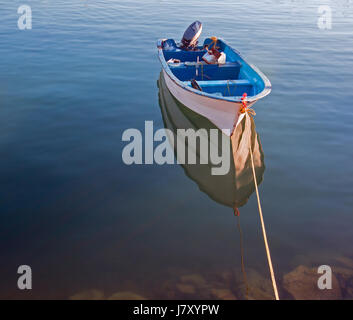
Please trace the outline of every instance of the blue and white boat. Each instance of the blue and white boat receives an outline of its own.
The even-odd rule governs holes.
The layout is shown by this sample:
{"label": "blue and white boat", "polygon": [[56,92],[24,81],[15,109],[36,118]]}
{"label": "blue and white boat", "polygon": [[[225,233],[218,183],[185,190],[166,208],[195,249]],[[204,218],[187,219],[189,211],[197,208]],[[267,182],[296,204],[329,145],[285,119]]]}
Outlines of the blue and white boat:
{"label": "blue and white boat", "polygon": [[239,52],[228,45],[224,40],[213,37],[205,39],[203,46],[198,46],[198,39],[202,30],[202,24],[196,20],[185,32],[182,41],[178,44],[172,39],[160,39],[157,44],[159,57],[162,65],[164,78],[168,88],[175,98],[190,109],[207,118],[227,135],[230,136],[245,114],[241,112],[244,100],[249,108],[257,101],[271,92],[271,84],[267,77],[255,66],[246,62]]}
{"label": "blue and white boat", "polygon": [[[265,169],[264,158],[264,154],[260,138],[256,132],[254,120],[250,117],[237,126],[232,136],[226,140],[229,144],[230,151],[229,156],[229,169],[227,173],[223,175],[216,175],[212,173],[213,164],[209,161],[202,161],[209,158],[211,153],[211,144],[215,143],[210,137],[208,129],[214,129],[214,125],[209,121],[203,117],[195,113],[175,99],[166,86],[165,80],[162,72],[158,81],[159,93],[159,101],[164,127],[174,134],[168,134],[168,138],[170,145],[174,150],[175,159],[181,160],[185,155],[185,150],[187,149],[188,157],[194,157],[195,162],[189,163],[189,161],[180,161],[179,164],[184,170],[185,175],[196,183],[201,191],[207,194],[210,198],[219,203],[233,209],[238,208],[246,204],[250,196],[255,190],[254,180],[252,169],[250,151],[250,143],[252,148],[256,176],[256,180],[258,185],[262,182]],[[178,129],[188,130],[191,129],[197,131],[200,129],[207,129],[200,132],[199,140],[208,141],[209,148],[206,153],[201,144],[189,149],[187,140],[178,138]],[[184,150],[179,151],[178,143],[184,144]],[[213,150],[218,150],[217,144]]]}

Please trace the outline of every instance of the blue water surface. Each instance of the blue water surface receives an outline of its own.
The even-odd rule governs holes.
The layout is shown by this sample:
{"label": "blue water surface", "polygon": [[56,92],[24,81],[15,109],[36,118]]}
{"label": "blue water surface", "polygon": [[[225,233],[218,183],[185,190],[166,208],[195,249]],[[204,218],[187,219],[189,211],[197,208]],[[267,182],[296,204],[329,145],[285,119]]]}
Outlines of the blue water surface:
{"label": "blue water surface", "polygon": [[[161,69],[155,44],[158,38],[180,38],[188,24],[197,19],[204,23],[203,36],[220,36],[242,53],[248,61],[258,66],[270,78],[273,92],[255,105],[257,129],[265,155],[266,171],[259,189],[275,268],[278,279],[300,264],[311,266],[334,263],[336,257],[352,257],[353,229],[352,143],[353,123],[353,2],[327,1],[332,8],[332,30],[322,30],[317,26],[319,1],[284,0],[250,1],[197,1],[165,0],[127,1],[89,0],[53,1],[15,0],[0,4],[0,298],[67,298],[79,292],[95,289],[107,296],[120,291],[134,292],[149,298],[168,298],[166,283],[184,273],[200,274],[204,277],[240,267],[239,233],[232,210],[212,200],[176,165],[125,165],[122,160],[122,132],[129,127],[143,131],[145,120],[153,120],[155,130],[163,127],[156,83]],[[246,266],[269,278],[255,194],[240,210]],[[33,273],[33,289],[28,293],[17,290],[17,267],[24,264],[31,265]],[[22,31],[17,28],[18,7],[26,3],[32,7],[33,29]]]}

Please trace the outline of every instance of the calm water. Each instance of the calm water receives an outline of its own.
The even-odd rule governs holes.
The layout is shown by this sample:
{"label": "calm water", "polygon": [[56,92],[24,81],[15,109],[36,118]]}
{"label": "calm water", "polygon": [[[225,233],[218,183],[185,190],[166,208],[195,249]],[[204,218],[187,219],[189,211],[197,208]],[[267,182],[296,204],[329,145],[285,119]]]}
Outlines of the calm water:
{"label": "calm water", "polygon": [[[275,269],[279,283],[285,274],[302,264],[307,266],[334,265],[337,257],[353,257],[352,137],[353,129],[353,3],[349,1],[328,1],[332,8],[333,20],[332,30],[320,30],[317,26],[319,1],[227,1],[223,4],[194,1],[92,1],[29,1],[33,11],[33,30],[21,31],[17,29],[17,8],[26,1],[15,0],[0,6],[0,298],[67,298],[88,290],[97,297],[108,297],[117,292],[128,291],[149,298],[202,297],[199,291],[186,293],[177,284],[179,277],[194,274],[219,287],[219,277],[240,268],[239,229],[231,209],[214,201],[177,165],[152,165],[126,166],[121,160],[122,132],[129,127],[144,130],[144,120],[153,120],[155,129],[164,127],[158,96],[157,82],[161,68],[156,53],[155,40],[162,37],[180,38],[188,25],[197,18],[204,23],[203,36],[217,35],[225,39],[265,73],[272,82],[273,90],[269,96],[256,104],[256,128],[264,150],[266,168],[263,181],[259,187]],[[269,280],[255,194],[239,209],[245,264],[247,272]],[[33,291],[21,293],[17,288],[17,266],[29,264],[33,271]]]}

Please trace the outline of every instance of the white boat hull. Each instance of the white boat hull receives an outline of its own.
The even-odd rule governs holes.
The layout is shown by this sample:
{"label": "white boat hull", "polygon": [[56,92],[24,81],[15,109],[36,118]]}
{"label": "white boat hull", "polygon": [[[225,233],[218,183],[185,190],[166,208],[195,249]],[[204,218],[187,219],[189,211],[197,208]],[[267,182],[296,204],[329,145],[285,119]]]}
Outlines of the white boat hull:
{"label": "white boat hull", "polygon": [[[238,114],[242,103],[238,102],[232,102],[200,95],[185,89],[172,79],[170,77],[163,68],[163,75],[168,88],[175,98],[191,110],[205,117],[218,127],[222,132],[228,136],[231,136],[238,123],[240,123],[244,116],[244,114]],[[249,106],[253,105],[255,101],[247,104]]]}

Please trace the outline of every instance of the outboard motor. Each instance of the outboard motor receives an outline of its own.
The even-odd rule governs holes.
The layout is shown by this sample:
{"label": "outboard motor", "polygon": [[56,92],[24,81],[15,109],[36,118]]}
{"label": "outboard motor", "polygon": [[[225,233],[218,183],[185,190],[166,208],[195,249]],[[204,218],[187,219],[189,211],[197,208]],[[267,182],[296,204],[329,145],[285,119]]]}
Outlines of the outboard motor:
{"label": "outboard motor", "polygon": [[180,48],[186,50],[193,50],[196,45],[197,47],[198,42],[198,38],[200,37],[202,30],[202,23],[198,21],[195,21],[187,28],[185,32],[181,41],[181,45]]}

